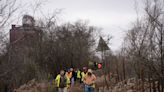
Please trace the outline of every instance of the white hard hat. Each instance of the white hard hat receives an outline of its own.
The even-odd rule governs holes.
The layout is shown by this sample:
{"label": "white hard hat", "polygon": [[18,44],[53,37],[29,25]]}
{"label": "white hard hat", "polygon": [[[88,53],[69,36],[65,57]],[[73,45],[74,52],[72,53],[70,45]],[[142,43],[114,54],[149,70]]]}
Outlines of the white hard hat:
{"label": "white hard hat", "polygon": [[89,71],[87,72],[92,73],[92,70],[90,69],[87,70]]}

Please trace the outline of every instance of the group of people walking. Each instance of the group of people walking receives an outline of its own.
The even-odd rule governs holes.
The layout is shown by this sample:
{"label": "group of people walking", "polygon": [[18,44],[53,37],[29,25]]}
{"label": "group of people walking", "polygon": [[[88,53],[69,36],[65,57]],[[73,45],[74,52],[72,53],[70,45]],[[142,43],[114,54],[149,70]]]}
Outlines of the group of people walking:
{"label": "group of people walking", "polygon": [[91,69],[87,69],[87,67],[83,67],[83,69],[82,70],[78,69],[75,69],[71,68],[66,71],[62,70],[60,72],[56,77],[54,80],[54,84],[57,86],[58,90],[58,92],[67,92],[68,89],[72,87],[76,84],[80,84],[80,87],[84,89],[84,92],[94,92],[95,84],[96,77]]}

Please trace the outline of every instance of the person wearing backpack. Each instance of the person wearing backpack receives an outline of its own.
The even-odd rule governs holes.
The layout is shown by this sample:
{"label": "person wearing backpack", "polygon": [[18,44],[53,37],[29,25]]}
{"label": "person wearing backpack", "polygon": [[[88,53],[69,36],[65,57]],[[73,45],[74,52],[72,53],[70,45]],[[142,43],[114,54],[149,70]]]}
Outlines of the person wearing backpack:
{"label": "person wearing backpack", "polygon": [[65,72],[66,71],[62,70],[61,69],[60,74],[57,75],[55,79],[55,84],[56,84],[58,88],[58,92],[67,92],[67,84],[71,83],[70,82],[69,79],[65,76]]}

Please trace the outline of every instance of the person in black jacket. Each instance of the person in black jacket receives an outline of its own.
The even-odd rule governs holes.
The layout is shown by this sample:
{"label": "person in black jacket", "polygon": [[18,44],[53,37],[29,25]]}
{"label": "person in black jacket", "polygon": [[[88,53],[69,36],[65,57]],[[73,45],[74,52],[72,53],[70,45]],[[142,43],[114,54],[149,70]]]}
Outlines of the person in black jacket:
{"label": "person in black jacket", "polygon": [[75,82],[77,78],[77,72],[76,74],[75,69],[71,68],[70,70],[72,73],[71,82],[71,86],[74,86]]}

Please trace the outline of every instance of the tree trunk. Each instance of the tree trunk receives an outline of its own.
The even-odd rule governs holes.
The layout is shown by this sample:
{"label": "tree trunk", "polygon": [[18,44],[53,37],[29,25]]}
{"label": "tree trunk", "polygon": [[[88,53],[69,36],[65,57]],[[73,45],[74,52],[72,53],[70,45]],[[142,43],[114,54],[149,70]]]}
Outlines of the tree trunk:
{"label": "tree trunk", "polygon": [[160,83],[161,83],[160,87],[161,85],[161,92],[164,92],[164,83],[163,85],[164,80],[162,76]]}
{"label": "tree trunk", "polygon": [[144,72],[142,66],[141,69],[142,67],[141,72],[141,81],[142,85],[141,83],[142,87],[141,88],[142,92],[144,92]]}
{"label": "tree trunk", "polygon": [[156,92],[155,81],[153,78],[152,82],[153,80],[153,86],[152,89],[153,87],[153,92]]}
{"label": "tree trunk", "polygon": [[160,92],[160,85],[161,83],[159,79],[158,82],[157,86],[158,92]]}
{"label": "tree trunk", "polygon": [[151,87],[152,89],[151,83],[151,79],[150,72],[148,76],[149,88],[149,92],[152,92]]}
{"label": "tree trunk", "polygon": [[123,80],[127,79],[126,78],[125,73],[125,59],[123,57]]}

